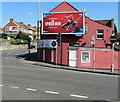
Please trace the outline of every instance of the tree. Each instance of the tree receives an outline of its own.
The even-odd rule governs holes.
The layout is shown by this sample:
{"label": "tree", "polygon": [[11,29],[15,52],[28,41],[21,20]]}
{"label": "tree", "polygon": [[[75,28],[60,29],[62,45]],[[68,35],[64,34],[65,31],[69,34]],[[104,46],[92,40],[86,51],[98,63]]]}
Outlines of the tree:
{"label": "tree", "polygon": [[16,39],[27,40],[28,40],[29,36],[24,33],[21,31],[20,30],[16,38]]}

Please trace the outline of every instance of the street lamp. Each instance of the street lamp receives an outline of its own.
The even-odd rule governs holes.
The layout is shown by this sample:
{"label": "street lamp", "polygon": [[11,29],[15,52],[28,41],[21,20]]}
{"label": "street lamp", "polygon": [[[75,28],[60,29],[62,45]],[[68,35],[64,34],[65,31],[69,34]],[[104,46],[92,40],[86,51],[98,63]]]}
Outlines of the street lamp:
{"label": "street lamp", "polygon": [[95,71],[95,38],[96,37],[92,36],[92,40],[91,43],[93,47],[93,67]]}

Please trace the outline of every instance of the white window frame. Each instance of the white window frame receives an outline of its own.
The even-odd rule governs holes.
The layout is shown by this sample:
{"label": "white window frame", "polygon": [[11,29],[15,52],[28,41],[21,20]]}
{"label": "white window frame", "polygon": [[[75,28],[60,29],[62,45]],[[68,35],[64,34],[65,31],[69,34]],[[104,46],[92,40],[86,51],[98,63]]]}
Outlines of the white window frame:
{"label": "white window frame", "polygon": [[[81,63],[90,63],[90,51],[81,51]],[[88,61],[84,61],[83,58],[83,52],[88,52],[89,56],[89,57]]]}
{"label": "white window frame", "polygon": [[85,34],[88,34],[88,26],[85,26]]}
{"label": "white window frame", "polygon": [[[101,40],[105,39],[104,38],[104,29],[97,29],[96,34],[96,39]],[[98,30],[103,30],[103,33],[98,33]],[[98,38],[98,35],[103,35],[103,38]]]}

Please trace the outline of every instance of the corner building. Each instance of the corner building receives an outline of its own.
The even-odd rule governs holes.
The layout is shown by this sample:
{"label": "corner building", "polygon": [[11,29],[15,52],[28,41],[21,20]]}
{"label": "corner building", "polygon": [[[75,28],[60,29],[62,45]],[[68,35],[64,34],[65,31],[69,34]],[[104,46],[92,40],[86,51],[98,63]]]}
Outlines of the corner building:
{"label": "corner building", "polygon": [[[113,33],[115,33],[115,28],[114,19],[108,20],[99,20],[97,21],[93,20],[86,16],[86,11],[83,11],[85,15],[84,16],[84,26],[85,30],[84,34],[79,35],[79,36],[76,34],[61,34],[61,40],[62,42],[60,46],[56,46],[54,47],[50,45],[52,40],[54,39],[56,42],[58,34],[42,34],[41,32],[41,40],[38,41],[38,59],[39,61],[43,61],[49,63],[59,64],[66,65],[71,67],[86,68],[107,69],[111,69],[112,65],[114,63],[114,67],[116,69],[120,69],[120,67],[118,61],[119,52],[115,51],[114,52],[114,62],[113,61],[112,56],[112,43],[110,42],[110,38]],[[62,2],[62,3],[52,10],[49,12],[79,12],[79,11],[67,2]]]}

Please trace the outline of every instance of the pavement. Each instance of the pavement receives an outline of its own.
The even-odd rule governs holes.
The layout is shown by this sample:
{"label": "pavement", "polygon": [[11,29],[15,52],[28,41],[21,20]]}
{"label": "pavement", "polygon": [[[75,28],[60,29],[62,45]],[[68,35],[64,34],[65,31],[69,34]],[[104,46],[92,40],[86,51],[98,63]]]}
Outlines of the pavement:
{"label": "pavement", "polygon": [[27,53],[24,54],[19,56],[20,58],[21,56],[21,60],[26,63],[39,66],[43,66],[46,67],[59,69],[70,70],[83,72],[87,72],[94,73],[103,74],[116,75],[120,75],[120,70],[114,70],[114,72],[110,72],[112,71],[108,69],[109,70],[101,69],[93,69],[81,68],[77,68],[61,65],[63,66],[54,64],[43,62],[39,62],[37,59],[37,49],[31,49],[30,52],[31,52],[30,55],[30,60],[29,58],[29,54]]}

